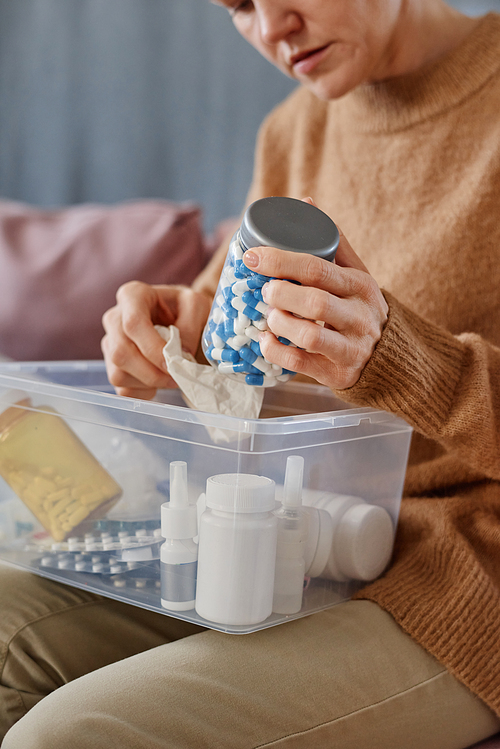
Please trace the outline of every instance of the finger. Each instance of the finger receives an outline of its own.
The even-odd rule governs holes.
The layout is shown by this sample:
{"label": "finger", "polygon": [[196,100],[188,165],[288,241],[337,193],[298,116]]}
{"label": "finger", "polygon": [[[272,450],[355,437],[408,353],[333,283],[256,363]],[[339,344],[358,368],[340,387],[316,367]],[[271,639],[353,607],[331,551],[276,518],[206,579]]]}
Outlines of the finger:
{"label": "finger", "polygon": [[211,300],[206,295],[199,293],[195,293],[186,288],[186,293],[182,293],[182,299],[179,305],[178,316],[175,323],[179,330],[183,348],[194,356],[197,351],[202,331],[209,314],[211,305]]}
{"label": "finger", "polygon": [[105,360],[109,381],[117,388],[143,388],[152,389],[174,387],[171,376],[166,372],[161,370],[145,358],[134,343],[125,335],[121,326],[120,312],[115,308],[111,308],[103,318],[103,324],[107,332],[101,342],[101,346]]}
{"label": "finger", "polygon": [[[251,270],[266,275],[283,278],[291,278],[290,274],[286,275],[286,267],[292,260],[294,256],[296,260],[299,258],[310,257],[311,259],[320,260],[304,253],[294,253],[267,247],[256,247],[245,252],[243,256],[243,263]],[[336,265],[345,268],[350,268],[368,273],[369,272],[366,266],[358,256],[353,249],[339,228],[340,239],[334,263],[329,263],[329,265]],[[279,255],[269,253],[270,249],[274,249],[274,253],[282,253],[283,257],[279,263]]]}
{"label": "finger", "polygon": [[[157,290],[139,282],[133,282],[121,287],[117,293],[117,300],[120,308],[121,318],[121,330],[125,337],[136,347],[128,350],[136,361],[135,348],[156,370],[166,375],[167,369],[163,355],[163,348],[165,343],[155,328],[155,324],[171,325],[174,319],[172,310],[165,301],[160,305]],[[103,324],[106,331],[106,321],[103,317]],[[147,367],[147,371],[151,371],[151,367]]]}
{"label": "finger", "polygon": [[[339,243],[335,258],[335,263],[342,267],[349,267],[358,269],[368,273],[369,271],[365,265],[355,252],[340,228],[336,224],[340,236]],[[306,197],[301,200],[313,206],[318,207],[311,197]]]}
{"label": "finger", "polygon": [[338,333],[341,331],[333,331],[332,328],[327,328],[312,321],[300,318],[283,311],[275,309],[269,317],[268,322],[269,330],[278,338],[283,338],[289,340],[299,348],[311,353],[320,353],[331,356],[331,344],[333,337],[333,332]]}
{"label": "finger", "polygon": [[364,361],[354,364],[349,341],[341,334],[333,333],[330,342],[331,352],[336,353],[333,359],[318,353],[310,352],[284,345],[270,332],[268,331],[261,335],[260,344],[262,353],[266,360],[291,371],[305,375],[333,389],[344,389],[353,386],[357,381],[364,365]]}
{"label": "finger", "polygon": [[[360,321],[367,314],[363,304],[356,298],[345,300],[325,290],[292,284],[285,281],[273,281],[265,284],[262,290],[264,301],[271,306],[268,315],[268,323],[271,329],[276,332],[275,328],[281,320],[294,330],[298,323],[298,318],[305,318],[309,321],[321,321],[340,331],[356,330],[360,325]],[[288,334],[280,329],[278,334],[290,338]],[[294,314],[280,317],[280,311]],[[290,339],[298,345],[302,345],[294,338]]]}
{"label": "finger", "polygon": [[112,345],[106,336],[102,340],[101,345],[104,355],[108,377],[111,384],[118,390],[124,388],[138,390],[142,389],[153,390],[176,387],[175,383],[169,374],[161,372],[142,357],[139,352],[127,351],[125,358],[115,341]]}
{"label": "finger", "polygon": [[156,393],[156,389],[138,388],[115,388],[117,394],[124,397],[128,397],[136,399],[150,400],[154,397]]}
{"label": "finger", "polygon": [[145,360],[139,353],[134,362],[133,352],[128,354],[127,361],[118,365],[115,362],[117,359],[114,352],[110,350],[108,345],[109,339],[105,336],[100,344],[104,354],[109,381],[116,389],[145,390],[155,390],[159,388],[164,388],[177,387],[172,378],[168,374],[160,373],[156,369],[152,367],[148,370],[144,365]]}
{"label": "finger", "polygon": [[335,258],[335,263],[341,267],[357,269],[365,272],[366,274],[370,272],[363,262],[355,252],[339,227],[337,226],[340,235],[339,244]]}
{"label": "finger", "polygon": [[[294,280],[306,287],[312,287],[326,291],[341,297],[358,296],[362,297],[371,296],[378,287],[372,277],[364,271],[357,269],[340,267],[324,260],[308,254],[285,251],[269,247],[259,247],[245,252],[243,259],[246,265],[260,274],[279,279]],[[247,258],[248,253],[253,253],[255,260]],[[270,287],[275,283],[271,280]]]}

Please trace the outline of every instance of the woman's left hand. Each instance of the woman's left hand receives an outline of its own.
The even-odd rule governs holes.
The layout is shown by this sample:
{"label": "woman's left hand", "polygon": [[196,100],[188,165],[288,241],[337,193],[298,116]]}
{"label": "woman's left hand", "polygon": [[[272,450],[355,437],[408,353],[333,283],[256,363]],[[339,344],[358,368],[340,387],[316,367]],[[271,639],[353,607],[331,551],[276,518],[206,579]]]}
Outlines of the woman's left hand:
{"label": "woman's left hand", "polygon": [[[263,298],[270,307],[267,320],[269,331],[263,333],[260,342],[262,354],[269,361],[289,370],[306,375],[335,390],[350,388],[355,385],[381,337],[388,313],[388,305],[376,282],[341,233],[335,264],[307,254],[288,252],[269,247],[252,248],[244,253],[243,260],[248,268],[260,274],[284,280],[272,280],[263,286]],[[278,337],[285,337],[299,348],[279,343]],[[300,286],[288,281],[298,281]]]}

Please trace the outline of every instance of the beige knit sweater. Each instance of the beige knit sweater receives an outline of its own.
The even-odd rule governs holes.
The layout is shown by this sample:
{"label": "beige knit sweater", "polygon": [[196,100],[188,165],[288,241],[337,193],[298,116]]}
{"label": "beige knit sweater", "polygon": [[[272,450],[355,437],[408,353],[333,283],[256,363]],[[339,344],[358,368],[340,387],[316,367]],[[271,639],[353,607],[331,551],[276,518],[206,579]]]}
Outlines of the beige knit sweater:
{"label": "beige knit sweater", "polygon": [[[326,103],[299,88],[265,120],[258,139],[255,176],[248,200],[270,195],[311,196],[339,225],[384,291],[391,310],[383,336],[356,386],[338,394],[353,404],[373,406],[401,416],[415,428],[393,562],[387,573],[356,596],[377,601],[412,636],[500,715],[500,15],[488,14],[458,50],[416,74],[378,84],[362,86],[341,99]],[[220,255],[194,286],[214,290],[222,264]]]}

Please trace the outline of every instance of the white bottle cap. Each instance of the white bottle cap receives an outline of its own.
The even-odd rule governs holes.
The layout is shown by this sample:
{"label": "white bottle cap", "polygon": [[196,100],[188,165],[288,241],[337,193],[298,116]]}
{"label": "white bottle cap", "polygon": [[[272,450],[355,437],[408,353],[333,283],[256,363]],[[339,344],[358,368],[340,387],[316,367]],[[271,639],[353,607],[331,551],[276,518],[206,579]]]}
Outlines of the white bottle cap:
{"label": "white bottle cap", "polygon": [[381,574],[389,562],[393,547],[394,531],[392,520],[386,510],[378,506],[369,504],[359,497],[325,492],[307,500],[316,507],[326,510],[331,517],[333,529],[333,536],[331,550],[323,570],[317,573],[316,564],[308,573],[312,576],[321,576],[341,582],[353,579],[366,581],[373,580]]}
{"label": "white bottle cap", "polygon": [[250,474],[232,473],[234,474],[220,474],[208,478],[206,489],[206,506],[216,510],[237,513],[253,513],[270,511],[275,508],[275,482],[267,477]]}
{"label": "white bottle cap", "polygon": [[391,557],[394,535],[392,520],[386,510],[378,506],[366,504],[358,504],[349,508],[343,516],[334,536],[335,557],[341,572],[349,578],[366,581],[373,580],[383,572]]}
{"label": "white bottle cap", "polygon": [[187,483],[187,464],[183,461],[175,461],[170,463],[170,501],[161,505],[161,533],[164,538],[182,540],[194,538],[197,534],[197,514],[196,505],[189,505]]}

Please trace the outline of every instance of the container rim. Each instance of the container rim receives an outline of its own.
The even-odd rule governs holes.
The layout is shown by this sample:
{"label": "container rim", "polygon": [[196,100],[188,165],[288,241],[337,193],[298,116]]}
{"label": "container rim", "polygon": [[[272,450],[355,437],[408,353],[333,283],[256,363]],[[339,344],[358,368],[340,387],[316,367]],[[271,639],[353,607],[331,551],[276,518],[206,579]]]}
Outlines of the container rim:
{"label": "container rim", "polygon": [[[304,394],[331,397],[333,410],[257,419],[246,419],[194,410],[189,407],[166,403],[156,400],[149,401],[122,396],[112,393],[104,392],[97,387],[84,387],[55,383],[50,380],[50,372],[59,373],[83,372],[105,374],[105,366],[102,360],[78,361],[0,362],[0,386],[10,389],[22,387],[29,393],[49,396],[70,402],[99,407],[114,411],[124,411],[138,415],[186,422],[200,426],[240,433],[242,437],[253,435],[292,434],[302,432],[360,426],[361,421],[382,425],[384,433],[411,432],[413,428],[400,418],[384,411],[368,407],[353,407],[340,400],[324,386],[311,384],[288,382],[272,389],[300,392]],[[47,380],[39,371],[47,370]],[[137,430],[154,434],[154,430]]]}

